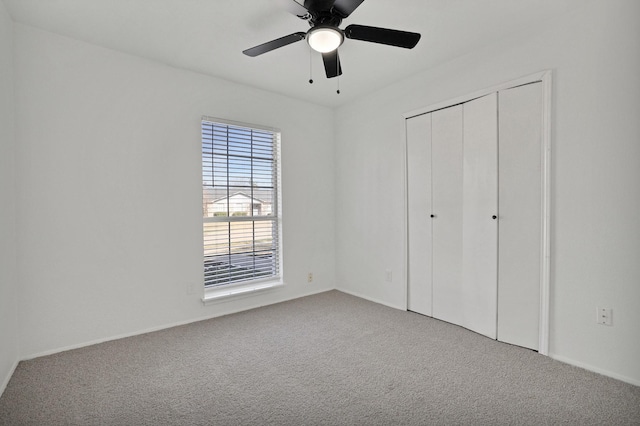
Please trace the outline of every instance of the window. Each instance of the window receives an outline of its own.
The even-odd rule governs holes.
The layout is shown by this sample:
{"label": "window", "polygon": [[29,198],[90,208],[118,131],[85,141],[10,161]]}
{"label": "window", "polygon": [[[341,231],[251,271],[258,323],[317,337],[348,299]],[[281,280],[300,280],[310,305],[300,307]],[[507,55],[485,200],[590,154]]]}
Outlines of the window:
{"label": "window", "polygon": [[203,211],[204,281],[206,290],[231,289],[230,291],[217,292],[218,295],[227,295],[274,286],[268,282],[280,281],[281,267],[279,180],[279,155],[280,133],[276,130],[204,118],[201,123],[202,141]]}

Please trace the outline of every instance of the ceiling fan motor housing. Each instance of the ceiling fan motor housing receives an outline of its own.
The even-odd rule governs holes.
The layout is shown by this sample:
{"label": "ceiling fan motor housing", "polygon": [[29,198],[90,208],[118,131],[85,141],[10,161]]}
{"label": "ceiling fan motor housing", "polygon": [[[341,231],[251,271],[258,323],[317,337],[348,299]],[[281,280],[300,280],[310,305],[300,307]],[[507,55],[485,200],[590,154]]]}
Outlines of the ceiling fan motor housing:
{"label": "ceiling fan motor housing", "polygon": [[342,17],[335,14],[330,10],[318,12],[310,11],[311,17],[308,21],[311,27],[321,26],[325,26],[338,27],[342,21]]}

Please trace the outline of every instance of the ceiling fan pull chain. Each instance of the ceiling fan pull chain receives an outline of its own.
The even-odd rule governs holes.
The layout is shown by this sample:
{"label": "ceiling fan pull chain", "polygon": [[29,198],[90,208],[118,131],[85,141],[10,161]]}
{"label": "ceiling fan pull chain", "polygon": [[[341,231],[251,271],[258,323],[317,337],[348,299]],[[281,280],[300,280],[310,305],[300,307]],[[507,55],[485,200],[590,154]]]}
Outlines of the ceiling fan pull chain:
{"label": "ceiling fan pull chain", "polygon": [[310,76],[309,80],[309,84],[313,84],[312,71],[312,50],[310,46],[309,47],[309,76]]}
{"label": "ceiling fan pull chain", "polygon": [[[336,66],[337,84],[337,94],[340,94],[340,61],[338,60],[336,60]],[[336,53],[337,55],[337,52]]]}

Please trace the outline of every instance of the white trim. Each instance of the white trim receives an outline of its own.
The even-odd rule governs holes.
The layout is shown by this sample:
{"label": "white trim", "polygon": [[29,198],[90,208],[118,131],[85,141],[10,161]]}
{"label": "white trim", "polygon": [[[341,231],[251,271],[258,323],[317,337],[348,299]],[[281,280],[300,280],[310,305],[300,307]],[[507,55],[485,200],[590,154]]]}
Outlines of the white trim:
{"label": "white trim", "polygon": [[16,360],[1,384],[0,385],[0,397],[1,397],[9,383],[20,361],[21,360]]}
{"label": "white trim", "polygon": [[552,113],[552,72],[548,69],[540,76],[543,87],[543,108],[542,115],[543,121],[542,144],[542,185],[541,198],[543,218],[542,217],[541,254],[540,318],[539,327],[539,354],[549,355],[549,347],[550,325],[549,321],[550,309],[550,278],[551,244],[550,228],[551,218],[551,176],[550,172],[551,166],[551,141],[552,133],[551,129]]}
{"label": "white trim", "polygon": [[403,189],[404,205],[404,209],[403,219],[404,223],[401,229],[404,229],[403,242],[403,250],[402,255],[403,263],[401,282],[404,282],[403,289],[403,294],[404,306],[402,309],[406,311],[409,307],[409,292],[408,288],[409,282],[409,223],[408,216],[409,208],[408,185],[408,150],[406,117],[404,117],[402,125],[402,140],[405,142],[402,144],[404,164]]}
{"label": "white trim", "polygon": [[280,280],[276,281],[270,280],[272,281],[252,281],[251,284],[241,285],[229,285],[221,286],[221,288],[205,288],[202,302],[207,305],[223,300],[236,299],[255,294],[254,293],[282,288],[285,284]]}
{"label": "white trim", "polygon": [[387,302],[377,299],[366,296],[354,291],[343,289],[338,287],[334,289],[336,290],[353,296],[372,302],[392,308],[404,311],[406,311],[406,305],[405,307],[398,305],[391,304]]}
{"label": "white trim", "polygon": [[488,95],[492,93],[526,84],[542,81],[545,76],[551,74],[551,70],[545,70],[522,77],[500,84],[476,91],[472,93],[436,103],[431,105],[404,113],[403,116],[406,119],[463,103]]}
{"label": "white trim", "polygon": [[553,359],[558,361],[564,363],[577,367],[599,374],[637,386],[640,386],[640,381],[636,379],[622,375],[584,363],[579,362],[574,360],[560,355],[554,354],[549,354],[548,356]]}
{"label": "white trim", "polygon": [[280,129],[262,125],[249,124],[242,122],[224,119],[214,117],[206,116],[201,116],[201,122],[203,121],[216,124],[226,125],[234,127],[247,128],[255,130],[261,130],[276,133],[281,133]]}
{"label": "white trim", "polygon": [[[429,106],[410,111],[402,115],[405,121],[402,133],[404,143],[405,167],[404,185],[405,209],[405,219],[408,213],[407,162],[406,120],[417,116],[470,101],[500,91],[531,83],[542,82],[543,98],[542,167],[542,192],[541,264],[539,337],[539,345],[538,352],[543,355],[548,355],[549,350],[550,280],[551,245],[550,227],[551,161],[552,74],[552,70],[544,70],[532,74],[445,101],[438,102]],[[405,310],[408,309],[408,282],[407,278],[408,264],[408,230],[405,226],[404,247],[404,290]]]}
{"label": "white trim", "polygon": [[333,289],[322,289],[284,298],[279,300],[267,303],[262,303],[258,302],[246,307],[231,310],[221,314],[214,314],[187,320],[169,323],[164,325],[116,335],[58,348],[24,356],[21,360],[24,361],[67,351],[77,349],[102,343],[145,334],[203,321],[234,314],[262,307],[284,302],[325,292],[335,290]]}

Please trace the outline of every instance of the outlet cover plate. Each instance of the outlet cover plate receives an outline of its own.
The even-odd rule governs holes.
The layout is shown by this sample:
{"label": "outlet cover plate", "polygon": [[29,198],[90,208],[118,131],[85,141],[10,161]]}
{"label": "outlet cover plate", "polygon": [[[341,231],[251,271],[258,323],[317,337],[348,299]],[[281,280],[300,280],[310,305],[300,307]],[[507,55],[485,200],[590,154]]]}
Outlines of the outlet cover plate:
{"label": "outlet cover plate", "polygon": [[612,316],[612,308],[606,307],[597,307],[597,322],[598,324],[611,326],[613,325]]}

